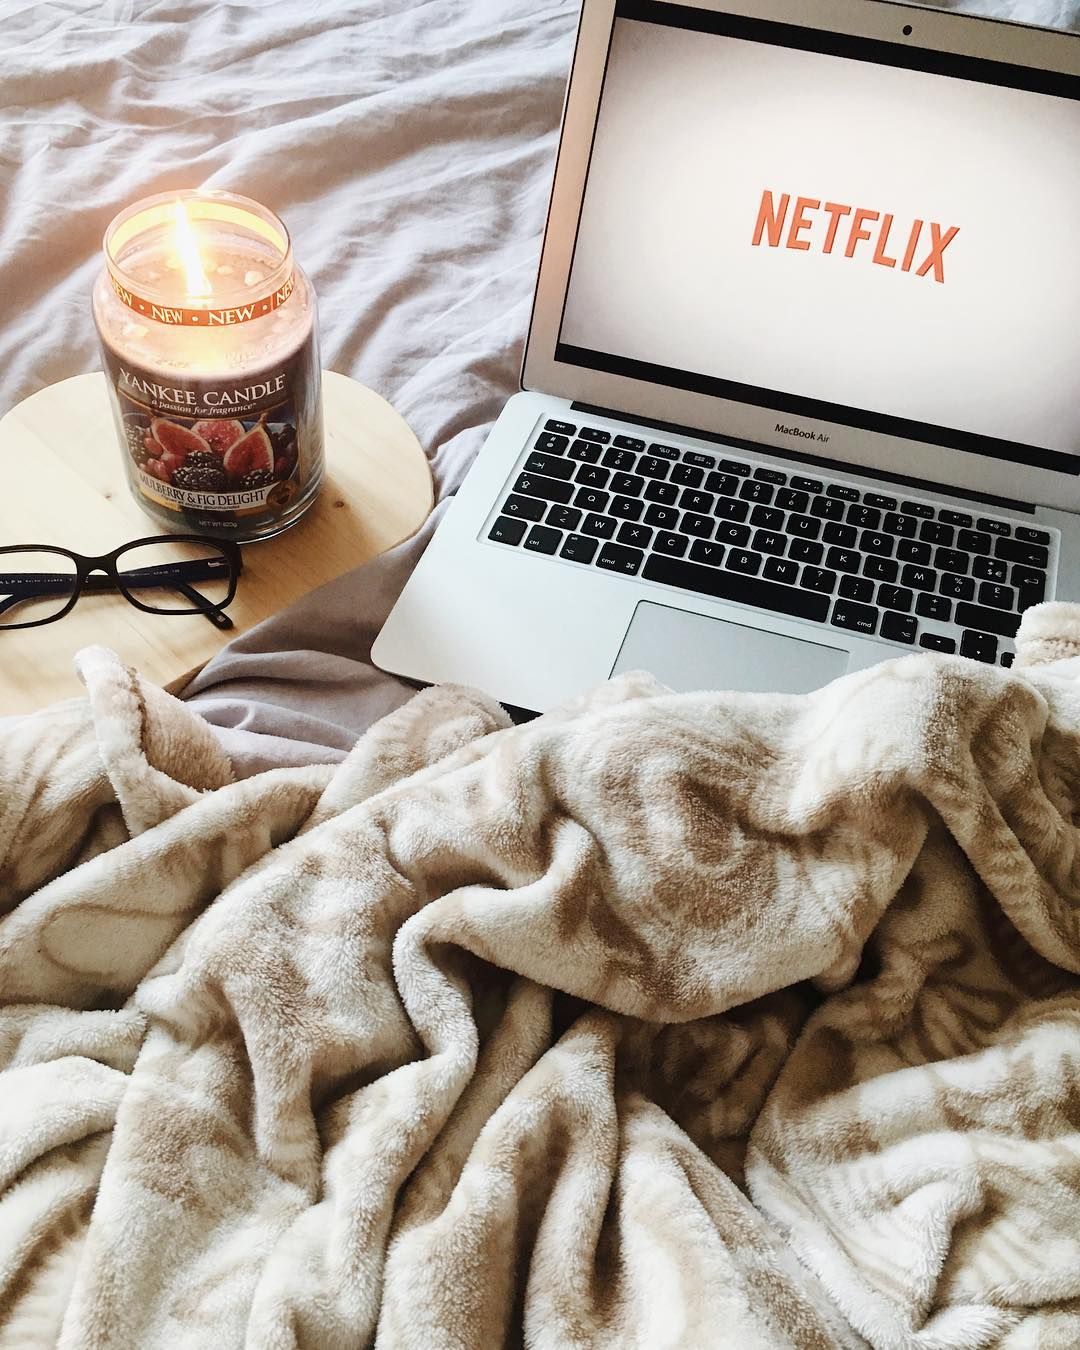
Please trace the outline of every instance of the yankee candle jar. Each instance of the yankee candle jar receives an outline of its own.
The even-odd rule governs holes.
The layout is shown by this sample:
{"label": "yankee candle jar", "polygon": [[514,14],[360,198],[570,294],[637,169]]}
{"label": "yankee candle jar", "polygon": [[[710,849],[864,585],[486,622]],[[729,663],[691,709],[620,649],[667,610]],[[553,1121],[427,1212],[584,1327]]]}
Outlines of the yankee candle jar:
{"label": "yankee candle jar", "polygon": [[270,537],[294,523],[314,501],[323,478],[323,421],[315,297],[305,274],[295,263],[287,230],[274,214],[251,199],[220,191],[181,191],[147,198],[122,211],[110,224],[104,238],[105,265],[93,290],[93,311],[129,484],[139,504],[165,528],[247,541]]}

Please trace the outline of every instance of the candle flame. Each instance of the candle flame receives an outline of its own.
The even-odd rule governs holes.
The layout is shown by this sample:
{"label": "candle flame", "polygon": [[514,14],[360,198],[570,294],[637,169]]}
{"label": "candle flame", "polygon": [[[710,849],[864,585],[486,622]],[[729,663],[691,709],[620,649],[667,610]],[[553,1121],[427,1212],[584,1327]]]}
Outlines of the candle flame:
{"label": "candle flame", "polygon": [[190,297],[206,297],[212,294],[212,286],[205,273],[198,246],[197,238],[184,204],[182,200],[177,199],[174,204],[174,243],[177,255],[185,274],[186,287]]}

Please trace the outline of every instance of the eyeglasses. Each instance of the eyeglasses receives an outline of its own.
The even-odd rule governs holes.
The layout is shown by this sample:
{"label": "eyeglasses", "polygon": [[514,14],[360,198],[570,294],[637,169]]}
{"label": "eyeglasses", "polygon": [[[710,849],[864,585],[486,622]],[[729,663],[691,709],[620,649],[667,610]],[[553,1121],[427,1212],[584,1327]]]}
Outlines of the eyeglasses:
{"label": "eyeglasses", "polygon": [[234,597],[242,567],[241,551],[237,543],[207,539],[196,535],[167,535],[137,539],[106,555],[95,558],[50,545],[0,546],[0,630],[39,626],[60,619],[72,609],[83,591],[118,590],[129,603],[146,612],[157,614],[200,614],[220,629],[232,629],[232,621],[222,612]]}

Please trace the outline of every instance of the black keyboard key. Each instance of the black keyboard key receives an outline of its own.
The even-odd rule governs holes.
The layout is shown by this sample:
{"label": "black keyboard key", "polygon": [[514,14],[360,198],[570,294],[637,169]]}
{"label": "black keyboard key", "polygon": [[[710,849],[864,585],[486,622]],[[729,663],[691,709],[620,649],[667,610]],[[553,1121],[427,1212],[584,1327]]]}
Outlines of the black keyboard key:
{"label": "black keyboard key", "polygon": [[938,589],[940,594],[950,599],[967,600],[972,600],[974,596],[974,582],[970,577],[951,574],[941,575]]}
{"label": "black keyboard key", "polygon": [[1044,573],[1015,566],[1012,573],[1012,583],[1017,589],[1017,607],[1021,612],[1035,604],[1041,603],[1045,596],[1046,579]]}
{"label": "black keyboard key", "polygon": [[1025,543],[1035,544],[1049,547],[1051,537],[1047,532],[1029,527],[1017,526],[1014,532],[1015,538]]}
{"label": "black keyboard key", "polygon": [[[597,465],[581,464],[577,469],[575,480],[580,485],[602,489],[607,487],[610,471]],[[573,469],[573,465],[568,463],[566,467]]]}
{"label": "black keyboard key", "polygon": [[898,543],[896,553],[897,558],[904,562],[920,564],[930,564],[932,557],[932,550],[930,545],[918,540],[902,539]]}
{"label": "black keyboard key", "polygon": [[850,575],[844,575],[839,582],[838,594],[848,599],[868,603],[873,599],[874,583],[867,578]]}
{"label": "black keyboard key", "polygon": [[694,561],[711,566],[719,566],[722,561],[726,551],[723,545],[698,539],[691,544],[689,557]]}
{"label": "black keyboard key", "polygon": [[677,509],[656,504],[650,504],[645,512],[644,523],[650,526],[666,529],[674,529],[678,522],[679,514]]}
{"label": "black keyboard key", "polygon": [[951,547],[954,541],[954,530],[952,526],[935,521],[924,521],[920,527],[919,538],[930,544]]}
{"label": "black keyboard key", "polygon": [[681,486],[695,488],[700,487],[703,481],[704,473],[702,469],[682,463],[672,466],[669,482]]}
{"label": "black keyboard key", "polygon": [[[534,445],[536,451],[558,455],[562,454],[567,448],[569,441],[567,434],[553,434],[549,432],[540,435]],[[570,434],[574,434],[572,428]]]}
{"label": "black keyboard key", "polygon": [[645,555],[641,550],[624,546],[614,543],[604,543],[596,560],[596,566],[600,569],[632,576],[637,575]]}
{"label": "black keyboard key", "polygon": [[740,480],[733,475],[716,472],[711,472],[705,478],[705,490],[722,495],[732,496],[736,493]]}
{"label": "black keyboard key", "polygon": [[615,495],[607,509],[609,514],[617,519],[635,521],[639,521],[645,508],[645,504],[640,498]]}
{"label": "black keyboard key", "polygon": [[613,474],[610,485],[610,489],[613,493],[633,497],[640,496],[645,486],[645,480],[639,476],[620,472]]}
{"label": "black keyboard key", "polygon": [[933,569],[911,565],[907,565],[902,569],[901,582],[906,587],[922,591],[933,591],[937,589],[938,575]]}
{"label": "black keyboard key", "polygon": [[651,456],[643,456],[637,460],[636,469],[637,473],[651,479],[663,480],[667,477],[669,470],[669,464],[661,459]]}
{"label": "black keyboard key", "polygon": [[748,526],[732,523],[722,522],[718,524],[715,536],[716,540],[735,547],[742,547],[749,541],[751,532]]}
{"label": "black keyboard key", "polygon": [[573,442],[566,453],[568,458],[577,462],[596,463],[600,461],[602,450],[600,446],[579,439]]}
{"label": "black keyboard key", "polygon": [[959,626],[996,634],[1002,637],[1014,638],[1019,625],[1020,619],[1019,614],[976,605],[961,601],[955,607],[954,620]]}
{"label": "black keyboard key", "polygon": [[648,450],[649,454],[661,458],[668,460],[677,460],[681,454],[677,448],[663,444],[654,443],[649,445]]}
{"label": "black keyboard key", "polygon": [[788,584],[794,584],[797,577],[798,565],[790,560],[774,556],[766,558],[762,573],[763,577],[771,580]]}
{"label": "black keyboard key", "polygon": [[878,615],[876,610],[868,606],[840,597],[834,605],[831,622],[833,626],[871,636],[876,632]]}
{"label": "black keyboard key", "polygon": [[612,445],[618,448],[630,451],[639,452],[644,450],[645,446],[645,442],[643,439],[621,435],[616,435],[612,441]]}
{"label": "black keyboard key", "polygon": [[875,556],[870,556],[865,558],[862,569],[863,575],[875,581],[889,583],[895,582],[899,571],[898,564],[891,559]]}
{"label": "black keyboard key", "polygon": [[1016,608],[1015,599],[1015,593],[1012,587],[984,581],[978,588],[978,601],[982,605],[1002,610],[1012,610]]}
{"label": "black keyboard key", "polygon": [[735,549],[728,552],[726,566],[732,571],[755,577],[761,568],[762,557],[756,553],[741,549]]}
{"label": "black keyboard key", "polygon": [[750,518],[751,524],[769,530],[781,530],[783,526],[784,516],[783,512],[774,507],[758,505],[753,508]]}
{"label": "black keyboard key", "polygon": [[501,509],[503,515],[518,517],[534,522],[542,519],[547,508],[544,501],[536,498],[511,495],[503,504]]}
{"label": "black keyboard key", "polygon": [[776,493],[775,504],[777,508],[788,511],[804,513],[808,508],[810,498],[807,493],[786,488]]}
{"label": "black keyboard key", "polygon": [[560,557],[573,561],[587,564],[591,563],[599,546],[597,540],[584,535],[571,533],[567,537],[559,553]]}
{"label": "black keyboard key", "polygon": [[784,553],[787,541],[782,534],[770,530],[759,529],[753,537],[752,547],[761,553],[779,556]]}
{"label": "black keyboard key", "polygon": [[613,537],[616,529],[616,522],[608,517],[597,514],[589,514],[585,519],[581,527],[582,533],[604,539],[609,539]]}
{"label": "black keyboard key", "polygon": [[717,502],[714,513],[718,518],[740,522],[745,521],[750,512],[749,504],[735,498],[722,498]]}
{"label": "black keyboard key", "polygon": [[715,469],[716,461],[715,456],[698,452],[688,451],[683,454],[683,463],[709,470]]}
{"label": "black keyboard key", "polygon": [[744,463],[727,459],[721,459],[716,467],[722,472],[736,475],[740,477],[748,477],[751,471],[750,466]]}
{"label": "black keyboard key", "polygon": [[551,506],[547,514],[546,523],[556,528],[573,531],[578,529],[581,519],[582,511],[573,508],[556,504]]}
{"label": "black keyboard key", "polygon": [[849,525],[868,530],[876,531],[880,525],[881,515],[880,511],[861,504],[851,504],[848,509],[846,518]]}
{"label": "black keyboard key", "polygon": [[488,538],[495,541],[510,545],[518,545],[529,525],[525,520],[499,516],[494,523],[489,533]]}
{"label": "black keyboard key", "polygon": [[687,511],[683,515],[678,528],[683,533],[696,538],[711,539],[713,534],[714,522],[710,517]]}
{"label": "black keyboard key", "polygon": [[797,537],[815,540],[819,537],[822,527],[820,522],[812,517],[805,515],[791,515],[787,522],[787,533]]}
{"label": "black keyboard key", "polygon": [[879,605],[887,609],[907,614],[911,611],[914,593],[910,590],[892,585],[880,585],[878,591],[877,598]]}
{"label": "black keyboard key", "polygon": [[784,486],[787,482],[787,474],[773,468],[762,466],[758,466],[754,471],[754,477],[759,480],[778,486]]}
{"label": "black keyboard key", "polygon": [[907,516],[925,519],[932,519],[935,514],[934,508],[927,503],[906,501],[901,504],[901,512]]}
{"label": "black keyboard key", "polygon": [[896,499],[892,497],[876,493],[866,492],[863,497],[863,501],[865,505],[885,511],[895,511],[897,504]]}
{"label": "black keyboard key", "polygon": [[1004,521],[985,518],[979,518],[977,522],[977,529],[983,532],[1001,537],[1012,535],[1012,526]]}
{"label": "black keyboard key", "polygon": [[607,444],[611,439],[611,435],[609,431],[585,427],[580,430],[579,435],[581,439],[603,444]]}
{"label": "black keyboard key", "polygon": [[1031,568],[1046,569],[1049,559],[1048,548],[1009,538],[999,538],[996,542],[994,553],[996,557]]}
{"label": "black keyboard key", "polygon": [[1000,665],[1005,668],[1009,668],[1012,667],[1014,661],[1015,653],[1006,651],[1007,652],[1002,653],[1000,659]]}
{"label": "black keyboard key", "polygon": [[998,641],[996,637],[989,634],[972,631],[966,631],[962,634],[960,646],[960,654],[965,657],[992,664],[996,662],[998,654]]}
{"label": "black keyboard key", "polygon": [[836,484],[832,484],[826,489],[828,497],[844,500],[850,502],[859,502],[861,494],[857,489],[848,485]]}
{"label": "black keyboard key", "polygon": [[758,480],[748,480],[743,482],[739,490],[739,495],[742,499],[767,505],[772,502],[775,490],[772,485]]}
{"label": "black keyboard key", "polygon": [[615,448],[609,448],[604,452],[601,462],[607,468],[618,471],[628,471],[634,469],[638,463],[637,456],[628,451]]}
{"label": "black keyboard key", "polygon": [[541,525],[533,525],[530,529],[524,544],[525,550],[551,555],[556,554],[563,537],[561,531]]}
{"label": "black keyboard key", "polygon": [[923,648],[941,653],[954,654],[956,650],[956,643],[954,639],[933,633],[923,633],[918,641]]}
{"label": "black keyboard key", "polygon": [[666,531],[660,531],[656,536],[653,546],[655,551],[670,556],[681,557],[686,554],[690,541],[687,536]]}
{"label": "black keyboard key", "polygon": [[969,555],[954,549],[940,547],[935,550],[934,557],[934,565],[938,570],[962,575],[967,573],[969,564]]}
{"label": "black keyboard key", "polygon": [[789,487],[799,491],[811,494],[819,494],[823,492],[824,485],[821,480],[814,479],[800,476],[792,476],[789,480]]}
{"label": "black keyboard key", "polygon": [[834,547],[828,550],[825,561],[826,567],[845,573],[858,573],[862,555],[853,550]]}
{"label": "black keyboard key", "polygon": [[587,511],[602,513],[606,511],[610,497],[607,492],[581,487],[577,492],[574,498],[574,505]]}
{"label": "black keyboard key", "polygon": [[891,558],[894,550],[895,544],[893,536],[872,531],[864,531],[860,539],[860,547],[864,552]]}
{"label": "black keyboard key", "polygon": [[835,589],[837,578],[834,572],[811,566],[806,566],[803,570],[801,577],[801,586],[811,591],[827,594],[832,594]]}
{"label": "black keyboard key", "polygon": [[727,569],[716,569],[688,562],[664,558],[653,553],[648,556],[642,575],[645,579],[675,586],[714,598],[733,601],[811,621],[824,622],[828,615],[829,601],[827,597],[761,578],[752,578]]}
{"label": "black keyboard key", "polygon": [[822,535],[823,542],[849,549],[856,547],[858,536],[856,527],[831,521],[825,524]]}
{"label": "black keyboard key", "polygon": [[545,422],[545,430],[569,437],[576,435],[576,426],[567,422],[554,419],[550,419]]}
{"label": "black keyboard key", "polygon": [[916,603],[916,613],[922,617],[935,621],[945,623],[950,622],[952,610],[952,601],[940,595],[923,593],[918,596]]}
{"label": "black keyboard key", "polygon": [[887,612],[882,616],[880,632],[880,636],[885,639],[910,645],[914,643],[917,632],[917,621],[909,615]]}
{"label": "black keyboard key", "polygon": [[980,580],[1002,583],[1008,582],[1008,564],[1003,560],[983,556],[975,557],[971,570],[972,576]]}
{"label": "black keyboard key", "polygon": [[972,517],[968,514],[948,509],[941,509],[938,513],[938,519],[944,523],[956,527],[961,527],[970,528],[972,525]]}
{"label": "black keyboard key", "polygon": [[818,518],[830,520],[841,520],[845,509],[843,500],[820,496],[816,496],[811,503],[810,510],[811,515]]}
{"label": "black keyboard key", "polygon": [[663,482],[653,481],[647,485],[643,496],[648,501],[670,506],[676,502],[678,495],[678,489],[672,484]]}
{"label": "black keyboard key", "polygon": [[707,514],[712,512],[715,499],[712,494],[688,489],[682,492],[679,502],[680,509]]}
{"label": "black keyboard key", "polygon": [[917,522],[913,519],[890,511],[884,517],[881,530],[892,535],[902,537],[913,537],[917,532]]}
{"label": "black keyboard key", "polygon": [[644,549],[648,547],[653,537],[653,530],[643,525],[627,521],[620,526],[616,537],[619,543]]}
{"label": "black keyboard key", "polygon": [[991,548],[992,540],[990,535],[976,531],[962,528],[958,531],[956,541],[956,548],[972,553],[988,554]]}
{"label": "black keyboard key", "polygon": [[522,473],[514,483],[514,493],[562,504],[569,503],[575,491],[572,484],[545,476]]}
{"label": "black keyboard key", "polygon": [[795,538],[789,543],[788,554],[789,558],[796,561],[816,565],[820,563],[824,553],[823,545],[811,540]]}

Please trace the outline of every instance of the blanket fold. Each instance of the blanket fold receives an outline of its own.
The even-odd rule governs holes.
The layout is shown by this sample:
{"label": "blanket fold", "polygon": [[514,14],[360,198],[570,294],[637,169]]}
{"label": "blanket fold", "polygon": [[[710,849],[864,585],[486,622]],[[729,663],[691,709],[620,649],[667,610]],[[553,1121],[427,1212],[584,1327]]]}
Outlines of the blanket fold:
{"label": "blanket fold", "polygon": [[667,692],[646,674],[625,675],[553,713],[518,728],[486,696],[450,688],[426,690],[364,734],[342,765],[281,769],[236,782],[204,723],[98,649],[80,658],[89,697],[1,728],[0,763],[0,1346],[623,1347],[1062,1347],[1080,1344],[1080,691],[1080,615],[1051,604],[1025,615],[1014,672],[917,654],[845,678],[807,697]]}

